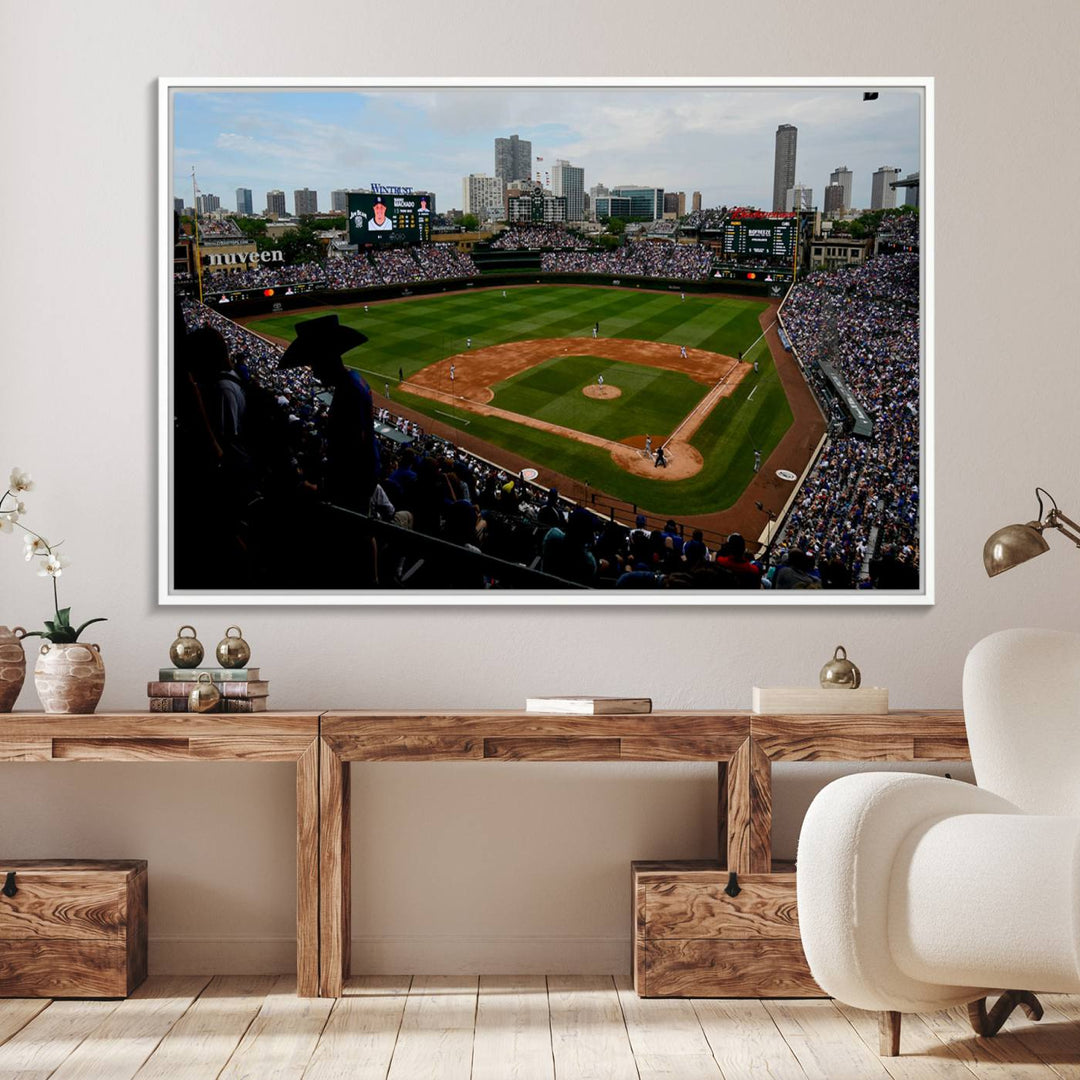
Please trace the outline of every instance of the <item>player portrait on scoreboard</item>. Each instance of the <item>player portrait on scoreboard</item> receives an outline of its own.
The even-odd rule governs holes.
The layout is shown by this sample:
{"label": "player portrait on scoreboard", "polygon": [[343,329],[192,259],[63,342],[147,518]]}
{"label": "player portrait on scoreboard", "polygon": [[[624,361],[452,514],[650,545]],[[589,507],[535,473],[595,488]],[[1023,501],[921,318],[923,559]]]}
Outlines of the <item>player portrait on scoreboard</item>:
{"label": "player portrait on scoreboard", "polygon": [[426,196],[421,196],[418,214],[429,214],[430,212],[428,205],[428,200]]}
{"label": "player portrait on scoreboard", "polygon": [[391,220],[386,217],[386,207],[381,198],[377,198],[373,206],[373,216],[368,222],[367,227],[369,231],[387,231],[392,230],[393,224]]}

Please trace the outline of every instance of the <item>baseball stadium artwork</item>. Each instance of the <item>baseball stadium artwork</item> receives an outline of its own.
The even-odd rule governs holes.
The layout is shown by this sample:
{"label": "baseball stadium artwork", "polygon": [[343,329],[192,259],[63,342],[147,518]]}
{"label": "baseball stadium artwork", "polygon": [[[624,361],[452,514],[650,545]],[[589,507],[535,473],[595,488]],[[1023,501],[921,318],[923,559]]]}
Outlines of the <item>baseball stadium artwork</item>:
{"label": "baseball stadium artwork", "polygon": [[161,80],[161,484],[159,596],[162,603],[287,603],[924,604],[933,602],[930,434],[932,173],[932,80],[891,78],[880,80],[650,80],[334,81]]}

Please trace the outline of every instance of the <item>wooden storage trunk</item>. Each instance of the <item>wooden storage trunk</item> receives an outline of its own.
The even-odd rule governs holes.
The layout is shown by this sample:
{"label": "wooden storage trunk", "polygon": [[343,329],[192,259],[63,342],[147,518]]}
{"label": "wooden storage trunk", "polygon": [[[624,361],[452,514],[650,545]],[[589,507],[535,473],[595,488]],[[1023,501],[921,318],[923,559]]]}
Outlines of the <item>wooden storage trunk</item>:
{"label": "wooden storage trunk", "polygon": [[0,860],[0,997],[54,997],[111,998],[128,996],[147,976],[147,862],[143,860],[101,861],[53,860]]}
{"label": "wooden storage trunk", "polygon": [[738,895],[728,896],[729,872],[708,861],[633,862],[634,941],[633,958],[634,987],[641,997],[825,997],[812,978],[802,949],[798,926],[794,864],[773,862],[772,873],[738,875]]}

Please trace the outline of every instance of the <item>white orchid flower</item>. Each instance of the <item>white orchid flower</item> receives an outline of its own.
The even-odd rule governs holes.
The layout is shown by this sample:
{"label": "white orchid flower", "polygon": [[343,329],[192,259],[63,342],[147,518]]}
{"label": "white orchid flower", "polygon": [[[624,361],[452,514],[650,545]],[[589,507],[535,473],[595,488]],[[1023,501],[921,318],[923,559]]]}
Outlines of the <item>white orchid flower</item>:
{"label": "white orchid flower", "polygon": [[34,485],[29,473],[22,471],[17,467],[12,469],[9,480],[9,489],[15,492],[28,492],[33,490]]}
{"label": "white orchid flower", "polygon": [[10,533],[13,529],[13,518],[18,516],[4,512],[0,514],[0,533]]}
{"label": "white orchid flower", "polygon": [[48,576],[55,578],[61,576],[63,569],[70,565],[70,561],[64,556],[58,553],[51,553],[45,560],[42,566],[38,571],[38,575],[43,577]]}
{"label": "white orchid flower", "polygon": [[24,537],[24,556],[26,561],[30,561],[36,556],[42,556],[48,553],[49,545],[46,539],[42,537],[27,533]]}

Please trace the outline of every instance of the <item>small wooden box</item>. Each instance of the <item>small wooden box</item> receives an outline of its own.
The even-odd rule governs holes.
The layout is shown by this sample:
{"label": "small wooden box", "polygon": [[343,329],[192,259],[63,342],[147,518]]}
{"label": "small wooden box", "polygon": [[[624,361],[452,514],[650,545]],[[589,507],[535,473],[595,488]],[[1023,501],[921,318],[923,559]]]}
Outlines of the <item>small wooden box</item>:
{"label": "small wooden box", "polygon": [[[0,860],[0,997],[47,997],[116,998],[128,996],[147,976],[147,862],[143,860],[99,861],[59,860]],[[5,886],[15,894],[8,897],[1,887]]]}
{"label": "small wooden box", "polygon": [[862,687],[855,689],[844,689],[815,687],[799,688],[764,688],[754,686],[752,697],[752,712],[756,714],[859,715],[869,714],[882,715],[888,713],[888,689],[881,687]]}
{"label": "small wooden box", "polygon": [[633,969],[635,990],[641,997],[825,997],[811,975],[801,945],[798,927],[794,864],[774,862],[770,874],[738,875],[739,894],[733,898],[725,892],[730,873],[714,862],[700,861],[633,862],[634,930]]}

